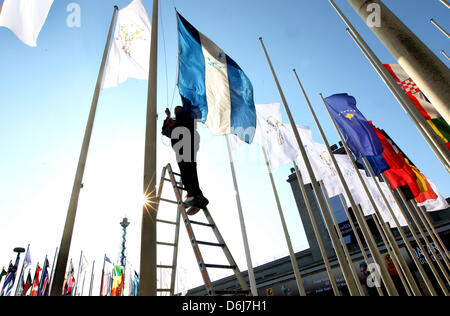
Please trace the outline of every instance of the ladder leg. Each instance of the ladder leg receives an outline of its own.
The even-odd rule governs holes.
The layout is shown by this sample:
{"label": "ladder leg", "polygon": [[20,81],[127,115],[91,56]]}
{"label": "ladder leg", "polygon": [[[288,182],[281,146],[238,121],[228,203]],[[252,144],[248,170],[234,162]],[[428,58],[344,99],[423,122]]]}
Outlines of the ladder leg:
{"label": "ladder leg", "polygon": [[173,254],[172,271],[170,287],[170,295],[173,296],[175,291],[175,285],[177,266],[178,248],[179,240],[180,220],[181,214],[179,206],[177,210],[177,215],[175,233],[174,247]]}
{"label": "ladder leg", "polygon": [[231,266],[236,267],[233,269],[236,277],[243,291],[249,291],[248,285],[247,284],[243,278],[237,265],[223,238],[218,229],[212,217],[207,208],[206,207],[203,211],[209,224],[212,225],[213,231],[219,243],[224,245],[224,247],[222,247],[224,253],[230,265]]}

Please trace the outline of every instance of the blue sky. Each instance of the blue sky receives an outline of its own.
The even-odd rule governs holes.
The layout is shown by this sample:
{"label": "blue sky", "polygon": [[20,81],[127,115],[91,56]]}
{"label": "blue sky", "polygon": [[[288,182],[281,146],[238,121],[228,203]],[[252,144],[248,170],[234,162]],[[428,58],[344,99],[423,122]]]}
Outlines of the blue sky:
{"label": "blue sky", "polygon": [[[23,44],[7,28],[0,28],[0,149],[0,268],[13,258],[12,248],[30,244],[33,263],[43,262],[46,253],[52,259],[61,237],[85,126],[114,5],[124,8],[130,0],[55,0],[38,40],[38,48],[31,48]],[[324,109],[319,93],[327,95],[345,92],[355,96],[364,115],[389,134],[425,175],[435,182],[444,196],[450,196],[447,173],[395,99],[345,31],[345,26],[327,1],[287,0],[230,0],[226,2],[201,0],[160,1],[158,80],[158,113],[162,118],[166,106],[173,107],[180,102],[175,88],[178,50],[176,22],[174,7],[201,32],[210,38],[240,65],[252,82],[256,103],[268,103],[281,101],[258,39],[262,36],[297,124],[311,126],[316,142],[321,140],[292,71],[297,70],[330,142],[335,143],[339,140]],[[119,223],[124,215],[129,217],[128,257],[132,265],[139,271],[140,228],[141,208],[135,203],[142,190],[142,180],[147,82],[132,79],[116,88],[101,92],[70,256],[77,264],[80,251],[84,251],[89,262],[96,261],[96,285],[98,281],[104,253],[118,262],[121,233]],[[257,145],[235,151],[237,174],[254,266],[288,255],[268,177]],[[202,189],[211,202],[211,210],[241,269],[246,267],[224,137],[214,137],[201,125],[202,142],[199,159],[199,175]],[[448,61],[439,52],[443,49],[450,51],[448,40],[428,21],[432,17],[446,29],[449,11],[437,0],[384,0],[385,4],[399,16],[432,51],[448,65]],[[274,174],[295,252],[308,248],[290,186],[286,181],[291,166],[284,166]],[[384,63],[396,63],[394,59],[345,0],[335,1]],[[182,230],[181,265],[182,285],[190,287],[202,284],[191,249]],[[81,7],[81,28],[67,27],[67,6],[75,1]],[[158,168],[173,160],[172,150],[160,139],[158,145]],[[151,19],[152,0],[143,0]],[[161,238],[174,238],[164,229],[160,229]]]}

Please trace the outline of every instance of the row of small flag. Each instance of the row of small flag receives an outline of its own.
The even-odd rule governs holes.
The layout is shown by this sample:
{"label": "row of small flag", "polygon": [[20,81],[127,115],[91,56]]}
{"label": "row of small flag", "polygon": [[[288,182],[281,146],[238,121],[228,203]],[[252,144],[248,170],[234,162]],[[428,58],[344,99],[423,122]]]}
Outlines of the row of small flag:
{"label": "row of small flag", "polygon": [[[51,288],[53,276],[53,268],[50,268],[50,263],[46,255],[42,268],[38,262],[32,274],[30,247],[28,245],[18,278],[17,274],[20,264],[20,254],[17,255],[14,265],[11,261],[7,269],[3,268],[0,274],[0,283],[1,289],[0,296],[48,296]],[[125,266],[115,265],[105,254],[101,278],[100,296],[137,296],[139,281],[138,273],[130,267],[132,265]],[[71,259],[62,290],[62,296],[79,296],[83,295],[84,283],[86,276],[87,260],[81,252],[80,260],[80,264],[77,275],[75,275],[75,268]],[[91,276],[89,295],[92,295],[93,273]],[[15,289],[13,294],[14,285]]]}

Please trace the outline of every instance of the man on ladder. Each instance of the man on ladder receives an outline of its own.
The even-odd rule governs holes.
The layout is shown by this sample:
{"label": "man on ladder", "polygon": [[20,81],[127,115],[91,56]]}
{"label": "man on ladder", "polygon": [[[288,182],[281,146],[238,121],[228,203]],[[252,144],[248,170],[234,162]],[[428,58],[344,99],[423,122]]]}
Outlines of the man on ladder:
{"label": "man on ladder", "polygon": [[163,135],[171,139],[171,143],[172,147],[175,152],[178,165],[180,170],[181,178],[184,188],[187,192],[187,197],[183,204],[188,210],[187,215],[195,215],[200,209],[204,209],[209,203],[208,199],[204,197],[199,185],[196,160],[197,152],[199,148],[200,136],[196,129],[196,121],[193,114],[188,106],[177,106],[174,111],[176,116],[172,119],[170,110],[166,108],[165,112],[167,116],[163,124],[162,131]]}

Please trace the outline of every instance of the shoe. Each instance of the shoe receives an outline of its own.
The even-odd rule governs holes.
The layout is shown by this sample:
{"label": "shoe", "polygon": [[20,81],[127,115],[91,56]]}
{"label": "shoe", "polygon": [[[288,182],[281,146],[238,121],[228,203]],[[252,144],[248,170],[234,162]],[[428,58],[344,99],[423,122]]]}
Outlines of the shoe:
{"label": "shoe", "polygon": [[186,196],[186,199],[182,202],[185,203],[190,203],[194,198],[195,197]]}
{"label": "shoe", "polygon": [[198,213],[201,209],[197,207],[192,207],[187,211],[187,215],[192,216]]}
{"label": "shoe", "polygon": [[184,200],[183,204],[186,209],[191,207],[193,205],[194,201],[194,197],[188,197]]}
{"label": "shoe", "polygon": [[195,196],[193,200],[191,205],[192,207],[196,207],[201,209],[205,209],[208,204],[209,204],[209,200],[203,196]]}

